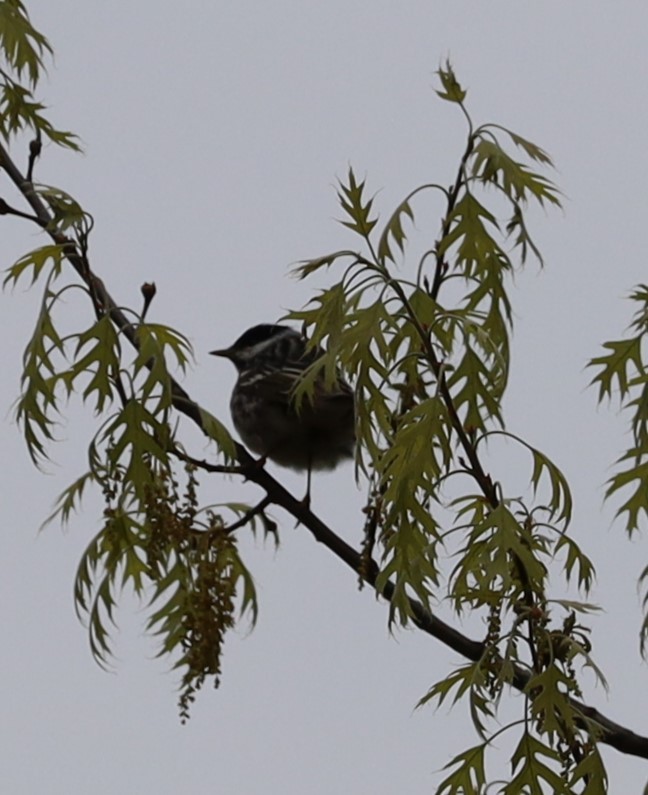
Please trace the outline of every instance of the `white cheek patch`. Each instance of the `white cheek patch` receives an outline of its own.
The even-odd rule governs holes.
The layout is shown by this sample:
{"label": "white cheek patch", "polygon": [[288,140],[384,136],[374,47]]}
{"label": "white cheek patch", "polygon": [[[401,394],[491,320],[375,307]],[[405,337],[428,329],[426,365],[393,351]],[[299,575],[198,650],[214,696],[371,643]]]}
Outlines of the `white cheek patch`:
{"label": "white cheek patch", "polygon": [[247,388],[257,383],[266,379],[268,375],[267,371],[263,371],[257,372],[251,374],[244,378],[244,383]]}
{"label": "white cheek patch", "polygon": [[275,346],[279,341],[291,336],[293,332],[289,330],[275,335],[270,338],[262,341],[247,349],[243,353],[246,362],[253,360],[256,357],[263,354],[266,350]]}

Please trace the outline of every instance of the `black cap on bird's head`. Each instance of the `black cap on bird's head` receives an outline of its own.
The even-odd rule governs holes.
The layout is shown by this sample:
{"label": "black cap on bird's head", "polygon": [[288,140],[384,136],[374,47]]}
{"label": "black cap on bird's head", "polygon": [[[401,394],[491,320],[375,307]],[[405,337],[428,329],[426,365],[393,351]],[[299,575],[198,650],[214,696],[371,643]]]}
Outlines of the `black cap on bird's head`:
{"label": "black cap on bird's head", "polygon": [[275,324],[259,324],[247,330],[229,347],[210,351],[211,355],[227,358],[239,368],[266,348],[268,344],[281,337],[295,337],[300,336],[295,330],[287,326]]}

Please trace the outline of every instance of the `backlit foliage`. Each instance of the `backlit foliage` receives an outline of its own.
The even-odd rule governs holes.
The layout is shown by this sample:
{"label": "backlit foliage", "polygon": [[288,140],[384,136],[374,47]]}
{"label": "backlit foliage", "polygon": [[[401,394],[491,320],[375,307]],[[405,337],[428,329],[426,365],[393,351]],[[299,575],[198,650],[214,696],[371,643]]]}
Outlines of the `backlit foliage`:
{"label": "backlit foliage", "polygon": [[[379,591],[390,581],[394,586],[390,604],[390,619],[404,625],[414,619],[412,596],[431,610],[446,593],[457,611],[484,611],[490,629],[481,658],[434,685],[421,702],[441,701],[454,689],[454,699],[467,698],[482,745],[455,758],[438,792],[477,791],[486,779],[486,753],[501,691],[524,672],[527,718],[518,747],[512,758],[512,780],[501,792],[532,792],[540,780],[565,792],[580,791],[576,770],[593,751],[590,730],[572,700],[580,695],[576,666],[592,666],[587,628],[576,623],[576,612],[591,609],[587,604],[550,601],[547,589],[549,569],[557,556],[564,560],[563,574],[586,592],[594,580],[592,563],[568,534],[573,504],[567,480],[550,458],[507,430],[502,405],[509,375],[512,310],[508,291],[514,270],[540,254],[528,232],[524,213],[529,202],[559,206],[559,193],[549,179],[532,167],[552,165],[548,155],[533,143],[496,124],[474,125],[464,104],[465,94],[448,64],[439,71],[442,98],[461,107],[468,129],[459,168],[450,187],[429,183],[414,189],[382,223],[366,184],[350,169],[338,192],[346,226],[358,236],[360,249],[339,251],[304,262],[296,271],[301,278],[325,267],[341,274],[340,280],[314,298],[310,306],[289,316],[302,322],[314,344],[326,345],[325,368],[340,362],[358,390],[359,466],[370,475],[368,512],[372,516],[370,548],[380,550]],[[487,471],[487,440],[500,435],[528,450],[531,498],[511,493]],[[412,260],[407,252],[414,225],[428,227],[416,211],[417,203],[430,193],[441,198],[444,208],[433,238]],[[603,792],[605,776],[601,766],[587,781]],[[457,562],[444,581],[447,550],[451,547]],[[463,494],[451,498],[454,480],[463,484]]]}
{"label": "backlit foliage", "polygon": [[[624,338],[603,343],[604,353],[590,361],[590,365],[597,370],[592,383],[598,387],[598,401],[617,399],[624,411],[630,418],[631,444],[616,463],[616,472],[607,484],[606,497],[617,499],[622,495],[623,501],[617,511],[617,516],[622,519],[629,536],[633,535],[648,519],[648,286],[641,284],[629,295],[636,308],[634,317],[627,334]],[[639,576],[644,591],[643,604],[645,613],[640,635],[641,650],[644,657],[648,652],[648,565]]]}
{"label": "backlit foliage", "polygon": [[[439,71],[439,97],[462,115],[466,133],[456,169],[415,188],[382,217],[368,186],[351,167],[337,189],[342,222],[352,235],[351,247],[305,261],[296,271],[302,279],[328,268],[333,282],[303,309],[289,314],[326,353],[305,375],[295,399],[307,395],[318,372],[333,382],[340,367],[353,383],[357,393],[358,471],[368,484],[359,575],[388,597],[390,625],[416,625],[446,599],[458,615],[469,611],[482,617],[486,631],[479,653],[430,687],[420,703],[465,702],[479,741],[447,763],[437,794],[496,791],[500,793],[606,793],[606,773],[596,744],[602,731],[581,707],[581,674],[585,667],[605,682],[593,659],[586,617],[592,606],[549,593],[548,588],[565,590],[570,583],[587,593],[594,577],[593,565],[569,533],[573,505],[568,482],[555,462],[507,428],[503,399],[508,385],[513,311],[509,292],[512,276],[529,258],[542,262],[527,225],[528,205],[560,206],[559,193],[545,173],[552,161],[540,147],[496,123],[474,124],[466,105],[466,93],[447,62]],[[266,512],[271,494],[255,506],[204,504],[202,480],[212,473],[246,474],[244,451],[232,441],[220,420],[193,403],[176,383],[192,357],[187,338],[172,328],[145,319],[155,286],[143,285],[144,307],[139,311],[115,307],[87,257],[94,219],[61,189],[35,184],[32,174],[43,136],[67,148],[77,148],[74,135],[54,129],[34,96],[51,46],[31,25],[21,1],[0,0],[0,46],[6,63],[0,79],[0,136],[8,147],[25,131],[33,136],[26,180],[6,156],[4,164],[27,204],[27,213],[0,201],[0,214],[31,218],[49,239],[6,270],[5,285],[28,284],[41,288],[42,300],[24,356],[17,416],[30,456],[39,466],[47,461],[66,402],[78,395],[97,417],[97,430],[89,441],[87,470],[63,492],[50,521],[67,521],[91,487],[103,494],[104,509],[80,562],[75,583],[76,607],[88,627],[92,653],[103,666],[111,663],[110,629],[121,593],[127,587],[148,605],[147,626],[180,673],[180,712],[183,720],[203,683],[220,681],[223,646],[228,631],[246,614],[254,622],[258,610],[253,580],[238,552],[238,535],[258,525],[273,535],[277,528]],[[606,343],[604,355],[594,360],[601,400],[616,390],[632,418],[633,442],[608,486],[610,496],[627,486],[632,492],[620,509],[632,534],[647,511],[648,397],[643,361],[648,312],[648,288],[640,287],[632,297],[639,305],[631,339]],[[492,468],[489,450],[502,440],[523,450],[528,460],[528,489],[514,493]],[[188,414],[214,444],[212,461],[201,461],[186,453],[178,412]],[[487,772],[489,747],[506,739],[512,748],[509,779],[492,783]],[[520,718],[502,727],[497,723],[501,696],[511,685],[521,691]],[[88,310],[71,332],[61,295],[82,290]],[[429,208],[434,201],[439,214],[432,223]]]}

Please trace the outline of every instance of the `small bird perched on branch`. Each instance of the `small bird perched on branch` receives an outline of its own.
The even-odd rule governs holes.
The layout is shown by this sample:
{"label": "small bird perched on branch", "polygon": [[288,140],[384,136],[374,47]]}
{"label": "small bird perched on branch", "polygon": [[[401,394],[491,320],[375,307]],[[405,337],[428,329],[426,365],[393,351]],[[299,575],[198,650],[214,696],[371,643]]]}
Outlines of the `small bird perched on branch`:
{"label": "small bird perched on branch", "polygon": [[304,395],[298,407],[295,403],[295,387],[305,370],[323,354],[320,348],[307,349],[305,337],[292,328],[281,325],[261,324],[248,329],[230,347],[209,352],[228,359],[237,367],[238,377],[232,393],[230,406],[233,423],[243,442],[252,451],[285,467],[308,473],[306,504],[310,499],[310,479],[312,470],[331,470],[344,460],[353,457],[355,438],[354,394],[348,383],[340,376],[332,386],[325,384],[323,374],[316,379],[312,396]]}

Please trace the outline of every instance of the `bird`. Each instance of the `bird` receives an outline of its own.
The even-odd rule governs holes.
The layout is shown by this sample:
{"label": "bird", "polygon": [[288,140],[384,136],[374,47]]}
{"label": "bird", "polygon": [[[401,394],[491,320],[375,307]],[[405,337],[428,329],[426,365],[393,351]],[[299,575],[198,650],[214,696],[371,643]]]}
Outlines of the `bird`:
{"label": "bird", "polygon": [[248,329],[229,347],[211,351],[211,355],[223,357],[231,361],[237,369],[238,377],[231,395],[230,407],[233,423],[244,444],[253,452],[261,456],[261,464],[268,459],[283,467],[307,472],[307,492],[303,502],[310,505],[310,483],[312,470],[332,470],[345,460],[353,457],[355,448],[355,405],[353,389],[340,374],[333,385],[326,384],[322,373],[315,379],[313,395],[304,395],[298,406],[295,401],[295,388],[303,374],[324,353],[320,347],[308,347],[306,337],[291,327],[277,324],[261,324]]}

